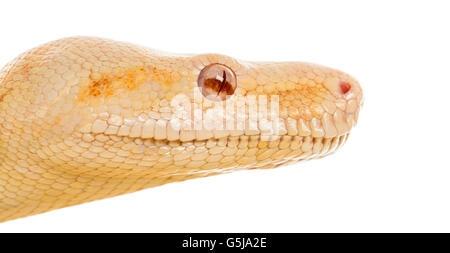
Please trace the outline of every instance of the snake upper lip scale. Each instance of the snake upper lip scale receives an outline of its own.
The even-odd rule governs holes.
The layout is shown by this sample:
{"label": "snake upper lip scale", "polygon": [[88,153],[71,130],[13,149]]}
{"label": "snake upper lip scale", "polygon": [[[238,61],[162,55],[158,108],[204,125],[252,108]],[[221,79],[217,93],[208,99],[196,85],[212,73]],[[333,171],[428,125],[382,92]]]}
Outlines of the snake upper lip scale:
{"label": "snake upper lip scale", "polygon": [[356,80],[343,72],[318,65],[298,62],[248,62],[217,54],[187,55],[169,54],[126,43],[91,37],[73,37],[50,42],[25,52],[3,68],[0,74],[0,222],[90,201],[114,196],[168,183],[243,169],[270,168],[289,163],[323,157],[337,150],[346,140],[357,120],[363,97],[362,89]]}

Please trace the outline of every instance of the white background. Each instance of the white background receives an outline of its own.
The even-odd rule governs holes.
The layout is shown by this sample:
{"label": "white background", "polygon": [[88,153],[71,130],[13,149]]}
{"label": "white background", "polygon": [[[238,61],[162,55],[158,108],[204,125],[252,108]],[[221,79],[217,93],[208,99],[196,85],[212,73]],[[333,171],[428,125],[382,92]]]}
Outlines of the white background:
{"label": "white background", "polygon": [[335,154],[326,158],[271,170],[247,171],[171,184],[135,193],[58,210],[0,224],[0,232],[33,231],[170,232],[450,232],[449,100],[450,88],[450,5],[445,1],[252,1],[126,1],[28,1],[1,1],[0,6],[0,62],[2,66],[22,52],[45,42],[67,36],[82,35],[96,36],[131,42],[166,51],[181,53],[220,53],[247,60],[294,61],[309,61],[337,68],[351,74],[359,80],[365,93],[365,104],[361,112],[359,122],[345,146]]}

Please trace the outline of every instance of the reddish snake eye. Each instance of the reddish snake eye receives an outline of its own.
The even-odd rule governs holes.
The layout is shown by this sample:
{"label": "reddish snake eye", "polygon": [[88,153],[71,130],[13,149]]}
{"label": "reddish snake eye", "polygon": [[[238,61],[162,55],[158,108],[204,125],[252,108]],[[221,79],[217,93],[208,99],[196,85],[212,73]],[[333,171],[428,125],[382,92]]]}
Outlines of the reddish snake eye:
{"label": "reddish snake eye", "polygon": [[222,101],[227,99],[227,97],[233,95],[235,91],[237,84],[236,76],[232,69],[225,65],[218,63],[213,63],[203,68],[199,74],[197,82],[203,96],[213,101]]}

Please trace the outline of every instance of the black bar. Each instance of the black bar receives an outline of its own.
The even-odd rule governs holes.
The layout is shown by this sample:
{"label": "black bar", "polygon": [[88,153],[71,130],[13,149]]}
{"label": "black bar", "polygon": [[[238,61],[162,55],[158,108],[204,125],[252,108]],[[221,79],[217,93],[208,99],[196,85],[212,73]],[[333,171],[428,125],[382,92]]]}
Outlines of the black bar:
{"label": "black bar", "polygon": [[[60,252],[79,250],[86,252],[91,252],[95,249],[100,250],[111,248],[116,252],[164,252],[168,251],[187,252],[267,252],[271,251],[286,252],[277,250],[285,249],[294,250],[289,252],[302,252],[320,251],[334,252],[338,250],[353,250],[364,252],[369,249],[383,252],[397,249],[402,250],[411,247],[417,250],[422,247],[428,251],[433,247],[443,242],[447,245],[449,234],[328,234],[303,234],[269,233],[179,233],[127,234],[65,234],[0,234],[0,242],[4,245],[15,245],[14,252],[28,246],[35,251],[41,247],[46,250],[54,248]],[[423,244],[424,241],[431,241],[432,243]]]}

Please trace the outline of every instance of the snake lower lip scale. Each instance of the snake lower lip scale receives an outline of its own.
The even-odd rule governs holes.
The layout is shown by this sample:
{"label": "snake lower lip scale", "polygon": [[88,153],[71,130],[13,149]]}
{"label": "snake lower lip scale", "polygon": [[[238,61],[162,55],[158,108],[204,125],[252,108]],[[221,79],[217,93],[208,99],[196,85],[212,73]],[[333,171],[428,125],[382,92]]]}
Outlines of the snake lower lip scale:
{"label": "snake lower lip scale", "polygon": [[218,54],[187,55],[169,54],[126,43],[91,37],[73,37],[50,42],[25,52],[0,70],[0,222],[36,214],[59,208],[114,196],[168,183],[243,169],[270,168],[293,162],[323,157],[333,152],[344,143],[357,120],[363,96],[361,87],[355,79],[340,71],[314,64],[298,62],[249,62]]}

